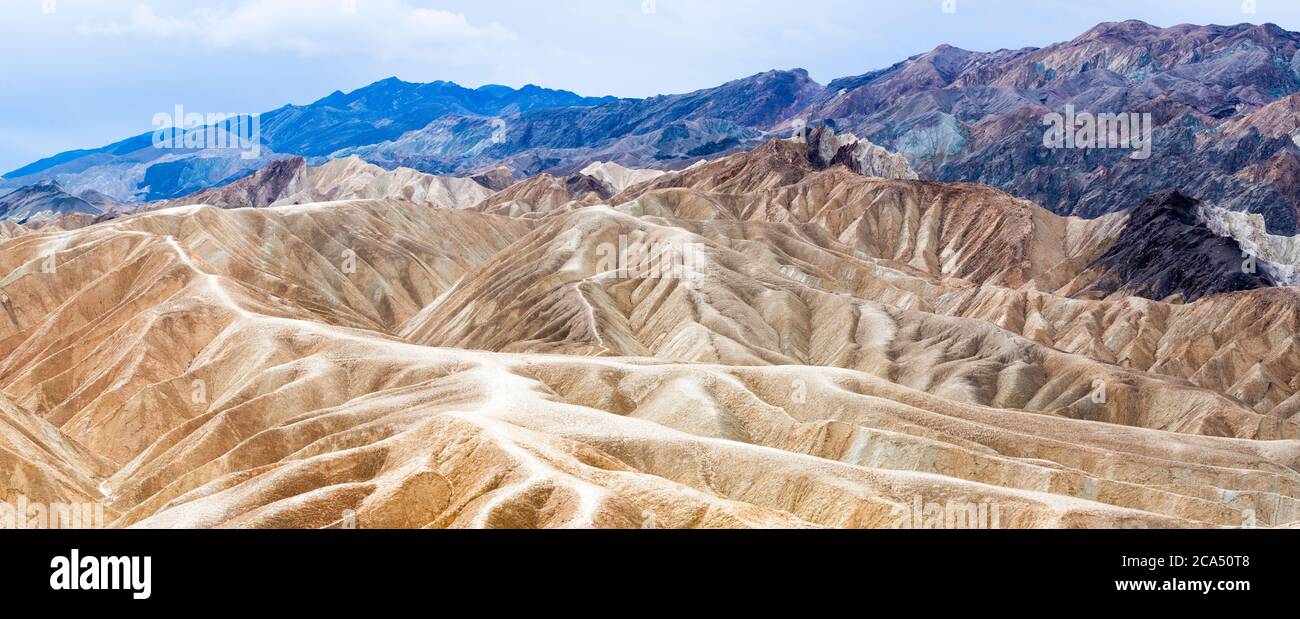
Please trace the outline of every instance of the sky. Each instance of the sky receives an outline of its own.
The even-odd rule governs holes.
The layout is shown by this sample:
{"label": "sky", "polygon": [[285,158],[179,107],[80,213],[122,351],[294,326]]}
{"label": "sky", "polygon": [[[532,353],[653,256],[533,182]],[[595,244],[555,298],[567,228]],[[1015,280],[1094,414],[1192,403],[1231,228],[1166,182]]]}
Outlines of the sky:
{"label": "sky", "polygon": [[92,148],[151,130],[154,114],[171,112],[177,105],[203,113],[259,113],[288,104],[307,104],[336,90],[349,91],[390,76],[413,82],[448,80],[472,87],[493,83],[517,87],[530,83],[592,95],[636,97],[692,91],[771,69],[805,68],[820,83],[881,68],[944,43],[977,51],[1044,45],[1073,38],[1100,22],[1138,18],[1156,25],[1266,23],[1300,31],[1300,2],[1293,0],[348,0],[3,0],[0,4],[0,171],[8,171],[49,155],[76,148]]}

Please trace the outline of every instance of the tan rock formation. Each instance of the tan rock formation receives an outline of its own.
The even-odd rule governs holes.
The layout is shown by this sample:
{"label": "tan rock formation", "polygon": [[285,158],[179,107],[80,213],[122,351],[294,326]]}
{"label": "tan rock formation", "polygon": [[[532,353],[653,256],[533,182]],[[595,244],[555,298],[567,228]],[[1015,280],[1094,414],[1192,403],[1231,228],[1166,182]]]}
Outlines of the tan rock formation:
{"label": "tan rock formation", "polygon": [[[364,199],[234,210],[195,205],[139,214],[69,231],[36,231],[0,240],[0,492],[52,501],[103,497],[116,527],[535,527],[890,527],[915,525],[915,504],[982,506],[999,527],[1135,527],[1282,526],[1300,521],[1300,366],[1296,288],[1254,289],[1181,304],[1129,297],[1075,298],[1127,222],[1123,214],[1090,221],[1060,217],[986,187],[861,176],[844,165],[815,166],[803,145],[786,141],[638,183],[610,198],[578,178],[534,177],[461,211],[407,199]],[[391,193],[366,180],[344,194]]]}

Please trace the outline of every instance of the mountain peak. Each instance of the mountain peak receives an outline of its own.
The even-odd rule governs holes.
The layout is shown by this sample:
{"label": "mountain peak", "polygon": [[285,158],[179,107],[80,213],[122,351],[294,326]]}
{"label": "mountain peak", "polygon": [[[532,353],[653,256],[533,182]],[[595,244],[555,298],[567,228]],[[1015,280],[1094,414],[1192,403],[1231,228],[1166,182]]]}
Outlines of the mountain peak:
{"label": "mountain peak", "polygon": [[929,52],[929,55],[934,56],[940,56],[957,54],[960,55],[968,55],[974,53],[968,50],[944,43],[938,45]]}
{"label": "mountain peak", "polygon": [[1139,208],[1160,208],[1178,212],[1193,212],[1200,201],[1185,194],[1180,189],[1166,189],[1144,198]]}
{"label": "mountain peak", "polygon": [[1103,22],[1086,31],[1080,38],[1093,38],[1108,35],[1124,35],[1147,34],[1160,31],[1163,29],[1138,19],[1132,19],[1123,21],[1109,22]]}
{"label": "mountain peak", "polygon": [[32,194],[67,195],[72,198],[55,179],[45,179],[19,190]]}

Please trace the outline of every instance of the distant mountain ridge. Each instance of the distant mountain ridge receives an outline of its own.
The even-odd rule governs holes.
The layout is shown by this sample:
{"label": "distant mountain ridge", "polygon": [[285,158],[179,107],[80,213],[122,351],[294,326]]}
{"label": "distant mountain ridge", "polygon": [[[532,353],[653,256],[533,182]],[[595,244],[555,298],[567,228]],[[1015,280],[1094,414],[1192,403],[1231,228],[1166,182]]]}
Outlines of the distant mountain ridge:
{"label": "distant mountain ridge", "polygon": [[393,77],[346,94],[338,91],[308,106],[286,106],[262,115],[263,138],[274,151],[310,157],[327,156],[342,149],[360,144],[372,144],[397,139],[407,132],[424,128],[432,121],[449,115],[466,116],[505,116],[556,107],[581,107],[613,102],[614,97],[583,97],[567,91],[546,89],[531,84],[517,90],[494,84],[471,90],[451,82],[439,81],[425,84],[409,83]]}
{"label": "distant mountain ridge", "polygon": [[610,161],[629,167],[682,167],[699,159],[749,149],[768,137],[768,132],[793,117],[823,91],[801,68],[789,71],[770,71],[691,93],[659,96],[646,99],[621,99],[597,106],[538,108],[501,119],[448,116],[394,141],[347,149],[337,154],[356,155],[385,167],[405,166],[433,173],[462,174],[503,164],[527,177],[541,172],[571,174],[596,161]]}
{"label": "distant mountain ridge", "polygon": [[481,116],[519,113],[551,106],[589,106],[613,101],[612,97],[588,98],[567,91],[546,89],[531,85],[518,89],[494,85],[471,89],[448,82],[417,84],[389,78],[346,94],[338,91],[307,106],[287,105],[260,115],[262,151],[256,159],[242,159],[238,152],[185,149],[156,149],[151,131],[100,148],[65,152],[42,160],[3,175],[6,186],[18,187],[53,178],[72,191],[95,190],[119,200],[153,201],[180,197],[204,189],[224,185],[261,168],[275,160],[298,156],[322,158],[346,146],[387,141],[448,115]]}
{"label": "distant mountain ridge", "polygon": [[[1271,25],[1157,27],[1137,21],[1100,24],[1074,39],[1042,48],[974,52],[943,45],[884,69],[818,84],[801,69],[765,72],[692,93],[637,99],[593,98],[531,86],[516,90],[493,85],[470,90],[448,82],[412,84],[389,78],[348,94],[337,92],[307,106],[287,106],[262,115],[263,157],[252,161],[210,152],[150,151],[148,133],[100,149],[63,153],[5,175],[6,187],[54,178],[72,191],[97,190],[119,199],[169,199],[239,179],[277,159],[303,155],[311,166],[351,154],[387,169],[406,167],[430,174],[474,175],[506,165],[520,178],[545,173],[567,177],[598,161],[634,168],[680,169],[698,161],[752,149],[768,138],[788,136],[800,127],[826,124],[903,155],[922,178],[989,184],[1059,213],[1093,217],[1133,207],[1150,194],[1175,189],[1215,207],[1260,214],[1272,234],[1294,235],[1300,227],[1300,67],[1300,34]],[[1154,125],[1152,158],[1134,161],[1124,149],[1044,149],[1042,118],[1067,106],[1096,113],[1149,114]]]}
{"label": "distant mountain ridge", "polygon": [[[1127,208],[1151,193],[1174,189],[1220,207],[1262,214],[1274,233],[1295,235],[1300,204],[1300,148],[1295,140],[1300,130],[1294,110],[1300,88],[1300,34],[1271,25],[1157,27],[1138,21],[1100,24],[1075,39],[1046,47],[979,53],[943,46],[882,71],[830,83],[822,99],[805,112],[805,118],[823,118],[909,157],[922,176],[939,180],[987,183],[1061,213],[1092,217]],[[1149,113],[1155,126],[1153,157],[1134,161],[1124,149],[1044,149],[1042,117],[1070,106],[1095,113]]]}

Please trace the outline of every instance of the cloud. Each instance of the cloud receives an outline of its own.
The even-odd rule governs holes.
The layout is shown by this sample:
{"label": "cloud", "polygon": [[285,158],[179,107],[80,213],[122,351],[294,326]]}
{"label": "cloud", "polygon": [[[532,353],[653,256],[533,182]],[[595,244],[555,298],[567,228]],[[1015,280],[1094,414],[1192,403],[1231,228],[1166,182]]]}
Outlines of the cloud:
{"label": "cloud", "polygon": [[105,35],[112,36],[137,35],[155,37],[170,37],[186,35],[192,35],[198,31],[198,25],[193,21],[172,17],[159,17],[148,5],[138,5],[133,9],[130,21],[125,24],[114,22],[100,24],[84,23],[78,26],[77,33],[84,35]]}
{"label": "cloud", "polygon": [[137,5],[128,22],[82,23],[76,30],[86,36],[108,36],[190,40],[219,50],[286,51],[305,57],[332,54],[368,54],[384,59],[430,56],[468,46],[508,44],[517,40],[517,35],[496,23],[473,25],[464,15],[444,10],[411,6],[402,0],[245,0],[232,9],[196,9],[180,15],[159,15],[147,5]]}

